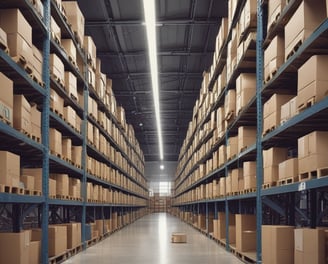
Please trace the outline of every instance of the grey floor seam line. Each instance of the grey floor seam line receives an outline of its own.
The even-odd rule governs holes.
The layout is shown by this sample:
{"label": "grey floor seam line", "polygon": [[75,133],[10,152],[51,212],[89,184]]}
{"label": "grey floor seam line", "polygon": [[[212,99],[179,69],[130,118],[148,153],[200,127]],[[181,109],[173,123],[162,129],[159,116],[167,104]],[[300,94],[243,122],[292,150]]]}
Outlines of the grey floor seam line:
{"label": "grey floor seam line", "polygon": [[[243,263],[232,254],[229,253],[215,242],[185,223],[182,222],[177,218],[165,213],[157,213],[145,216],[132,224],[113,234],[106,239],[64,262],[66,264],[89,264],[93,263],[98,264],[186,264],[236,264]],[[171,243],[171,234],[174,232],[183,232],[187,233],[187,243],[183,244],[177,244]]]}

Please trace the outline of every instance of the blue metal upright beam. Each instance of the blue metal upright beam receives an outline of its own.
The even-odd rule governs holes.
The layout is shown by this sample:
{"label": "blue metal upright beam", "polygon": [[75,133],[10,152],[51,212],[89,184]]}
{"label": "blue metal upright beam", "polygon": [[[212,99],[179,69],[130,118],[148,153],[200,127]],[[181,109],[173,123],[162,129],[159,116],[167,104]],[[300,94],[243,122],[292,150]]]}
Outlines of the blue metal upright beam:
{"label": "blue metal upright beam", "polygon": [[256,51],[256,86],[257,108],[257,129],[256,144],[257,154],[256,177],[256,226],[257,230],[256,235],[256,257],[257,263],[262,263],[262,240],[261,236],[262,220],[262,203],[261,192],[263,180],[263,170],[262,141],[262,122],[263,118],[262,99],[262,93],[261,95],[263,80],[263,70],[264,66],[263,55],[263,19],[262,0],[257,0],[257,28]]}
{"label": "blue metal upright beam", "polygon": [[50,99],[50,72],[49,68],[50,48],[50,31],[50,19],[51,15],[50,8],[50,0],[44,0],[44,11],[43,22],[47,29],[45,33],[43,44],[43,58],[42,73],[43,81],[45,85],[45,96],[43,101],[42,118],[42,143],[44,147],[43,150],[43,155],[42,184],[42,193],[44,197],[45,201],[42,207],[42,220],[41,226],[42,230],[41,253],[41,263],[48,263],[48,228],[49,206],[49,186],[48,182],[49,178],[49,133]]}
{"label": "blue metal upright beam", "polygon": [[[82,146],[82,164],[83,174],[81,188],[83,189],[81,190],[83,202],[82,210],[81,229],[82,227],[81,233],[81,237],[83,245],[83,248],[86,249],[86,242],[85,244],[86,238],[85,230],[86,220],[86,214],[87,192],[87,168],[86,164],[87,156],[87,134],[88,106],[88,102],[89,92],[88,87],[85,83],[83,95],[84,97],[84,109],[83,113],[82,132],[83,141]],[[87,63],[84,57],[84,74],[85,80],[88,80]]]}

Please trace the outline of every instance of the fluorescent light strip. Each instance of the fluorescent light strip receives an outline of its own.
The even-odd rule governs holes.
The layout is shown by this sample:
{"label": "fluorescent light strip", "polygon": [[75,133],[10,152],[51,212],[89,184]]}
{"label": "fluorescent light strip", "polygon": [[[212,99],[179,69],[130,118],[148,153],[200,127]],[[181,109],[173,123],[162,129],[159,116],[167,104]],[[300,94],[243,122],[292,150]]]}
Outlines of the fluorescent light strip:
{"label": "fluorescent light strip", "polygon": [[155,0],[143,0],[144,11],[146,28],[148,44],[150,64],[152,83],[153,97],[155,109],[156,120],[158,136],[159,145],[160,159],[163,160],[163,149],[162,134],[160,114],[159,95],[158,71],[157,56],[156,26],[155,5]]}

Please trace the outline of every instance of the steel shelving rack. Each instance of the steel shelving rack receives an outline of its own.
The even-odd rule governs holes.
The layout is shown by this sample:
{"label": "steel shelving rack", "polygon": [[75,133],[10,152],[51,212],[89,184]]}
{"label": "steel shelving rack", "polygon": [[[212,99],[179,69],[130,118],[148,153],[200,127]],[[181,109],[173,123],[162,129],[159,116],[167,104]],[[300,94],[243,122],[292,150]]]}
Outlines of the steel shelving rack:
{"label": "steel shelving rack", "polygon": [[[263,162],[262,150],[275,146],[288,147],[297,145],[297,139],[315,130],[328,130],[327,124],[322,121],[327,119],[328,113],[328,97],[301,112],[262,137],[263,104],[272,94],[279,92],[280,87],[285,83],[287,78],[291,78],[290,84],[296,85],[297,69],[308,59],[318,51],[322,54],[328,54],[326,42],[322,42],[328,37],[328,19],[325,19],[322,23],[312,34],[278,70],[270,80],[264,84],[263,72],[264,66],[264,50],[276,34],[282,31],[284,27],[302,1],[298,0],[292,0],[287,3],[280,16],[269,32],[266,31],[267,7],[267,1],[257,0],[256,68],[256,95],[241,112],[241,114],[228,128],[225,136],[216,142],[209,153],[189,170],[183,179],[183,173],[192,157],[188,157],[177,175],[176,188],[181,186],[198,166],[209,158],[212,151],[216,151],[218,146],[227,141],[229,132],[248,119],[244,117],[244,113],[249,113],[257,129],[256,143],[240,153],[234,158],[228,161],[222,166],[178,192],[175,197],[178,197],[202,184],[206,184],[214,179],[227,175],[227,169],[243,161],[256,160],[257,164],[256,169],[257,180],[256,185],[256,192],[205,200],[179,203],[174,205],[181,210],[194,213],[204,212],[206,216],[206,225],[208,229],[209,209],[214,213],[214,219],[217,219],[219,210],[226,213],[226,223],[229,223],[229,213],[245,213],[256,214],[257,241],[256,254],[246,256],[247,260],[258,263],[262,263],[261,234],[261,224],[272,224],[303,225],[312,227],[328,225],[324,220],[325,214],[319,206],[327,206],[328,177],[322,177],[264,189],[262,188]],[[232,29],[237,22],[238,15],[247,1],[239,0],[229,31],[212,78],[209,83],[209,89],[212,88],[226,61],[227,51],[227,43],[231,39]],[[233,73],[225,88],[190,137],[178,162],[182,161],[192,143],[192,138],[210,118],[211,113],[223,102],[226,92],[236,77]],[[226,224],[226,240],[223,244],[228,251],[234,251],[229,244],[229,235],[228,224]],[[299,207],[302,202],[307,203],[306,209]],[[268,220],[265,216],[268,212],[270,216]],[[200,142],[198,148],[205,142]]]}
{"label": "steel shelving rack", "polygon": [[[43,18],[38,14],[33,5],[33,1],[23,0],[0,3],[1,8],[19,8],[33,28],[33,40],[38,43],[38,47],[43,53],[42,78],[44,83],[38,83],[32,80],[27,72],[16,63],[4,50],[0,49],[0,70],[9,78],[13,80],[19,87],[19,91],[42,107],[41,123],[42,127],[42,142],[37,142],[3,122],[0,122],[0,135],[2,139],[1,146],[5,149],[21,155],[23,162],[27,161],[34,166],[42,167],[42,196],[33,196],[10,193],[0,193],[0,201],[1,209],[12,213],[12,231],[18,232],[23,229],[24,217],[33,210],[37,216],[37,225],[42,228],[41,255],[41,263],[48,263],[48,233],[49,217],[60,218],[56,212],[61,211],[63,216],[61,221],[76,220],[82,224],[81,232],[83,248],[86,248],[86,239],[85,226],[88,221],[98,219],[110,218],[114,211],[122,215],[126,212],[131,213],[148,205],[93,203],[87,201],[86,185],[87,181],[109,188],[146,200],[148,199],[146,181],[143,170],[134,164],[127,153],[95,122],[93,124],[98,126],[112,146],[123,156],[139,175],[143,182],[139,181],[131,175],[90,145],[86,141],[87,121],[92,121],[88,116],[88,99],[90,88],[87,81],[88,76],[86,71],[87,63],[86,57],[74,35],[56,4],[54,0],[43,0]],[[84,100],[84,109],[76,102],[55,82],[50,78],[49,65],[49,57],[50,53],[56,53],[63,62],[66,68],[70,70],[77,78],[78,86],[82,87]],[[75,141],[82,145],[82,166],[79,168],[49,152],[49,127],[58,128]],[[86,168],[86,159],[89,152],[98,157],[111,167],[116,169],[142,189],[144,194],[135,192],[123,187],[108,182],[87,173]],[[62,200],[49,198],[49,190],[48,181],[50,171],[67,173],[81,180],[81,201],[69,200]],[[82,121],[81,133],[76,131],[54,112],[50,111],[50,87],[54,88],[59,95],[64,98],[65,102],[72,106]],[[63,37],[72,39],[77,49],[78,56],[83,57],[84,72],[80,72],[70,63],[69,58],[57,42],[52,39],[50,29],[50,19],[52,15],[61,28]],[[122,128],[120,128],[114,116],[107,109],[107,114],[118,128],[126,143],[132,150],[133,155],[137,155],[139,163],[144,166],[143,158],[138,152],[136,147],[130,143]],[[92,90],[94,98],[100,101]],[[106,111],[106,106],[102,104],[102,109]]]}

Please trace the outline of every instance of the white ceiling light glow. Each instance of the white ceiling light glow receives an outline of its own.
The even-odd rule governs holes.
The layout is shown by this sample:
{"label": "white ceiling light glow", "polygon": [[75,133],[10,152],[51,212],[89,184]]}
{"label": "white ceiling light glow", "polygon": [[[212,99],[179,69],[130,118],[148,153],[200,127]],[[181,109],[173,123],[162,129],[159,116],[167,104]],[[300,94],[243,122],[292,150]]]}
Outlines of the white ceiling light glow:
{"label": "white ceiling light glow", "polygon": [[157,55],[156,27],[155,3],[155,0],[143,0],[144,11],[147,36],[148,44],[149,56],[151,73],[153,96],[156,119],[157,129],[158,135],[159,147],[160,159],[163,160],[163,149],[162,134],[160,118],[159,92],[158,72]]}

